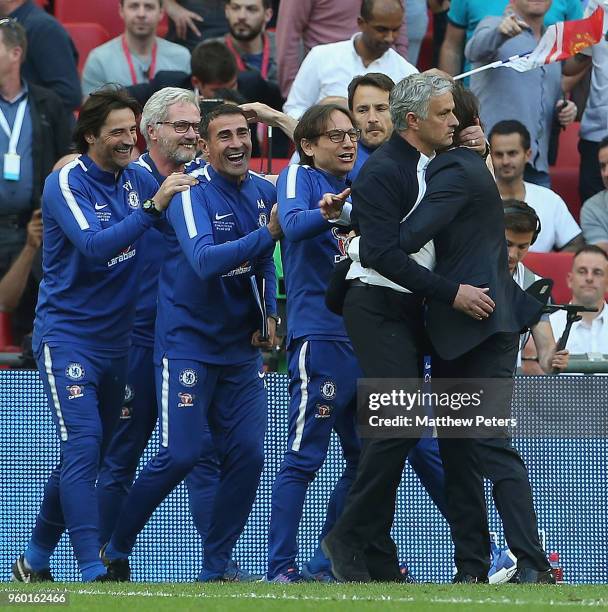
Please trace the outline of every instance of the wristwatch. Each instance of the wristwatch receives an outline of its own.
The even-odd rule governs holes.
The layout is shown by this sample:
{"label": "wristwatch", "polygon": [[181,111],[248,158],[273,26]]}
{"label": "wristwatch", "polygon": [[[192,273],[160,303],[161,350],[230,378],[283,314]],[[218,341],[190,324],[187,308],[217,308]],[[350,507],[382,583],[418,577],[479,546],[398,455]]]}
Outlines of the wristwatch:
{"label": "wristwatch", "polygon": [[279,326],[281,323],[281,319],[279,315],[277,314],[268,314],[268,317],[274,319],[275,321],[277,326]]}
{"label": "wristwatch", "polygon": [[162,216],[162,211],[159,211],[155,206],[155,202],[151,199],[146,199],[142,204],[142,210],[146,213],[155,218],[158,218]]}

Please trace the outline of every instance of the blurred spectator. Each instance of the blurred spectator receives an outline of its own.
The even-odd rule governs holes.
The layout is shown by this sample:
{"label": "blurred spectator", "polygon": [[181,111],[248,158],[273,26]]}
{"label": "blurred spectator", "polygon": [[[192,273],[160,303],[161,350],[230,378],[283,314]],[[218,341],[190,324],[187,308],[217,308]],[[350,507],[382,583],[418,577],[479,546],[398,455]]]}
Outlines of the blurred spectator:
{"label": "blurred spectator", "polygon": [[594,195],[584,203],[581,212],[581,224],[585,240],[590,244],[594,244],[598,246],[608,253],[608,136],[598,144],[598,158],[601,177],[603,182],[604,190]]}
{"label": "blurred spectator", "polygon": [[[25,29],[14,19],[0,20],[0,156],[4,161],[3,172],[0,176],[0,277],[5,274],[21,251],[26,241],[26,227],[34,209],[40,208],[40,200],[44,181],[56,160],[69,151],[70,131],[68,114],[58,96],[52,91],[28,82],[20,77],[20,69],[27,52],[27,43]],[[14,319],[14,327],[24,333],[30,330],[36,296],[33,290],[31,297],[31,311],[26,317],[26,308],[23,312],[25,319],[22,323]],[[23,334],[14,330],[16,341]]]}
{"label": "blurred spectator", "polygon": [[405,6],[406,26],[408,45],[406,58],[413,66],[417,65],[422,43],[427,30],[429,21],[427,4],[427,0],[406,0]]}
{"label": "blurred spectator", "polygon": [[[31,274],[42,240],[42,218],[41,209],[35,209],[27,226],[26,242],[17,257],[12,263],[9,268],[0,279],[0,311],[12,313],[18,308],[24,294],[32,282]],[[29,330],[33,321],[33,309],[31,309],[31,318]],[[18,336],[15,341],[20,342],[22,338]]]}
{"label": "blurred spectator", "polygon": [[384,73],[396,82],[413,73],[417,72],[416,68],[409,63],[392,48],[403,21],[403,10],[400,0],[369,0],[362,3],[362,12],[358,19],[359,32],[349,39],[325,45],[320,45],[311,50],[303,62],[294,81],[283,110],[295,118],[299,118],[310,106],[329,96],[346,97],[349,83],[355,76],[372,72]]}
{"label": "blurred spectator", "polygon": [[[444,41],[440,52],[439,65],[440,69],[454,76],[471,68],[468,60],[463,61],[464,48],[482,19],[489,16],[501,16],[509,4],[509,0],[488,0],[484,2],[477,0],[452,0],[447,14],[448,22]],[[582,3],[578,0],[553,0],[544,18],[544,24],[547,26],[560,21],[579,19],[582,15]]]}
{"label": "blurred spectator", "polygon": [[361,130],[361,137],[358,144],[355,164],[349,174],[349,178],[354,181],[363,165],[375,149],[388,140],[393,131],[393,126],[389,108],[389,96],[394,84],[393,80],[384,74],[376,73],[368,73],[368,74],[355,77],[348,86],[348,108],[352,112],[355,122],[355,126]]}
{"label": "blurred spectator", "polygon": [[[513,199],[503,201],[504,207],[505,235],[508,251],[508,264],[509,270],[515,281],[523,290],[528,289],[533,283],[541,278],[524,265],[522,261],[537,238],[540,221],[535,211],[524,202]],[[555,352],[556,344],[552,331],[548,315],[543,314],[538,323],[531,330],[521,334],[516,367],[521,368],[523,360],[523,373],[538,375],[553,373],[564,370],[568,364],[568,357],[565,351]]]}
{"label": "blurred spectator", "polygon": [[[549,138],[555,117],[563,127],[575,120],[577,110],[574,102],[563,100],[560,63],[553,63],[522,73],[509,68],[502,68],[487,70],[471,77],[471,89],[479,97],[482,122],[487,130],[491,130],[496,123],[502,120],[516,118],[524,124],[531,135],[531,154],[526,167],[525,179],[530,182],[550,188],[548,157]],[[505,60],[512,56],[529,52],[535,48],[541,36],[544,16],[551,4],[551,0],[514,0],[503,17],[488,17],[482,20],[466,46],[465,53],[468,59],[476,65],[480,65],[497,60]]]}
{"label": "blurred spectator", "polygon": [[[608,257],[604,251],[595,245],[588,245],[577,251],[573,261],[572,270],[568,273],[567,282],[572,291],[573,296],[571,303],[598,309],[598,312],[581,312],[582,320],[574,323],[571,330],[566,347],[571,354],[594,353],[608,354],[608,311],[605,300],[605,294],[608,288]],[[560,338],[565,328],[566,322],[566,311],[559,311],[550,315],[550,320],[555,338]]]}
{"label": "blurred spectator", "polygon": [[155,36],[163,14],[160,0],[121,0],[118,9],[126,27],[123,34],[92,50],[86,61],[82,77],[82,89],[85,96],[109,83],[115,83],[125,86],[133,85],[151,80],[158,71],[169,70],[188,72],[190,65],[190,53],[183,47]]}
{"label": "blurred spectator", "polygon": [[575,251],[584,245],[581,230],[561,197],[550,189],[524,181],[525,167],[531,156],[529,132],[520,121],[510,120],[497,123],[489,134],[490,147],[496,182],[502,199],[515,199],[526,203],[535,210],[540,220],[542,228],[536,241],[529,249],[534,252],[548,252],[554,249],[570,251]]}
{"label": "blurred spectator", "polygon": [[164,7],[169,18],[169,30],[166,39],[185,46],[191,51],[202,41],[223,36],[228,30],[228,23],[226,19],[224,8],[225,0],[164,0]]}
{"label": "blurred spectator", "polygon": [[[608,124],[606,120],[608,113],[608,39],[604,36],[599,43],[585,49],[579,54],[564,63],[564,75],[575,75],[583,71],[591,65],[591,79],[589,93],[581,121],[579,146],[580,160],[579,191],[582,203],[605,188],[597,161],[598,147],[600,142],[607,134]],[[598,0],[590,0],[584,13],[587,17],[600,6],[607,6]],[[608,30],[608,13],[604,13],[603,31]]]}
{"label": "blurred spectator", "polygon": [[59,96],[67,111],[73,111],[79,107],[82,99],[77,67],[78,53],[69,35],[58,21],[39,7],[31,0],[0,0],[0,17],[10,17],[18,20],[25,29],[28,41],[28,49],[23,69],[23,76],[28,82],[43,86],[54,91]]}
{"label": "blurred spectator", "polygon": [[264,31],[273,14],[270,0],[227,0],[225,11],[229,26],[229,31],[225,36],[223,41],[233,54],[235,58],[239,72],[254,70],[260,73],[263,79],[272,83],[278,89],[278,73],[275,34]]}
{"label": "blurred spectator", "polygon": [[246,71],[239,74],[234,56],[224,43],[216,40],[212,40],[201,43],[193,50],[191,58],[191,73],[176,71],[159,71],[150,82],[128,87],[129,91],[143,106],[153,93],[165,87],[178,87],[186,89],[195,88],[202,99],[211,99],[219,97],[218,92],[225,90],[237,90],[241,93],[243,98],[242,102],[249,101],[257,101],[276,107],[277,100],[272,91],[257,71]]}
{"label": "blurred spectator", "polygon": [[[302,61],[311,49],[319,45],[343,41],[344,37],[354,35],[360,28],[362,14],[372,15],[375,0],[281,0],[277,24],[277,41],[279,58],[279,80],[283,96],[287,97]],[[395,49],[404,58],[408,58],[408,50],[406,13],[404,10],[401,16],[402,26],[394,38]],[[384,27],[378,24],[374,27]]]}

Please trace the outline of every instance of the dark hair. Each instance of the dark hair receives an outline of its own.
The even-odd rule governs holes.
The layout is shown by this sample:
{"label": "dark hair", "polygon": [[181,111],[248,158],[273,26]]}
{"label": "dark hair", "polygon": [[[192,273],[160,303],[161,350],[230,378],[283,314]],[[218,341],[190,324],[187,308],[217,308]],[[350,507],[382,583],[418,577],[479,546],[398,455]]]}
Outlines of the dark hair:
{"label": "dark hair", "polygon": [[203,83],[227,83],[232,80],[237,76],[238,72],[236,61],[232,53],[224,43],[216,40],[210,40],[199,43],[192,52],[191,61],[191,73]]}
{"label": "dark hair", "polygon": [[211,122],[221,116],[234,115],[238,115],[243,117],[247,123],[246,115],[239,107],[234,104],[224,103],[226,104],[221,104],[209,112],[202,116],[199,131],[201,138],[207,139],[209,135],[209,126]]}
{"label": "dark hair", "polygon": [[[264,10],[266,10],[272,8],[272,0],[262,0],[262,5]],[[224,0],[225,4],[228,4],[232,1],[230,0]]]}
{"label": "dark hair", "polygon": [[502,202],[505,212],[504,219],[505,229],[518,233],[536,233],[539,226],[539,219],[535,210],[525,202],[515,199],[507,199]]}
{"label": "dark hair", "polygon": [[391,78],[382,73],[366,73],[368,74],[356,76],[348,85],[348,106],[351,111],[353,110],[353,100],[356,90],[360,86],[371,86],[390,93],[395,84]]}
{"label": "dark hair", "polygon": [[581,247],[575,252],[574,259],[583,253],[587,253],[596,254],[603,256],[608,262],[608,256],[603,249],[596,245],[589,244]]}
{"label": "dark hair", "polygon": [[[370,21],[373,17],[373,11],[376,0],[362,0],[360,12],[362,19],[366,21]],[[396,4],[398,4],[403,11],[403,2],[400,0],[394,0]]]}
{"label": "dark hair", "polygon": [[608,136],[605,136],[600,142],[598,146],[598,154],[601,149],[608,147]]}
{"label": "dark hair", "polygon": [[74,142],[79,153],[87,153],[89,145],[85,137],[91,133],[97,137],[109,114],[113,111],[127,108],[132,110],[135,116],[141,114],[141,108],[138,102],[124,88],[114,85],[109,85],[91,94],[81,108],[74,132]]}
{"label": "dark hair", "polygon": [[293,137],[300,160],[300,164],[314,166],[314,160],[303,151],[300,140],[305,139],[309,141],[317,141],[326,129],[331,114],[335,111],[341,112],[348,117],[354,127],[355,124],[352,112],[337,104],[318,104],[311,107],[302,115],[294,131]]}
{"label": "dark hair", "polygon": [[495,124],[488,137],[488,140],[491,144],[492,137],[495,135],[508,135],[516,133],[520,135],[523,148],[527,151],[531,145],[531,139],[530,134],[524,124],[516,120],[504,120]]}
{"label": "dark hair", "polygon": [[[163,4],[163,0],[158,0],[160,8],[162,8]],[[124,6],[124,1],[126,0],[120,0],[120,5],[123,6]]]}
{"label": "dark hair", "polygon": [[456,142],[461,131],[476,124],[479,119],[479,102],[476,96],[470,90],[466,89],[459,83],[455,83],[452,90],[455,107],[453,112],[460,123],[455,130],[453,141]]}
{"label": "dark hair", "polygon": [[22,49],[21,64],[25,61],[27,53],[27,36],[26,31],[22,25],[14,18],[9,18],[4,21],[0,27],[0,30],[3,34],[3,41],[6,47],[11,49],[18,47]]}

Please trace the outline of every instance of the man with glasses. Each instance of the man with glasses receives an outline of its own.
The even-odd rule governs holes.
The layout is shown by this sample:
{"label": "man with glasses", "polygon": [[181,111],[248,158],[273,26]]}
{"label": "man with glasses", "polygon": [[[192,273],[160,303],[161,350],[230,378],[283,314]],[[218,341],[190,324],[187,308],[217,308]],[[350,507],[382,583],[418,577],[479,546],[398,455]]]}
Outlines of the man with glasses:
{"label": "man with glasses", "polygon": [[248,170],[251,153],[251,139],[245,114],[237,106],[224,104],[204,116],[201,125],[202,148],[210,164],[203,169],[204,181],[171,202],[165,233],[169,251],[161,267],[154,355],[160,418],[160,450],[135,481],[104,556],[113,575],[128,576],[128,559],[137,537],[156,508],[207,452],[204,430],[209,425],[220,464],[220,482],[213,507],[210,527],[205,542],[202,581],[224,581],[233,548],[242,532],[254,501],[264,461],[263,445],[267,414],[267,401],[260,349],[276,345],[276,282],[273,255],[275,241],[282,236],[275,209],[276,190],[270,182]]}
{"label": "man with glasses", "polygon": [[33,338],[33,349],[61,445],[60,461],[49,477],[35,527],[24,554],[13,564],[13,579],[24,582],[51,580],[50,559],[63,533],[67,528],[83,581],[108,580],[106,569],[99,559],[99,520],[96,487],[99,465],[119,417],[124,393],[128,353],[137,297],[139,238],[153,227],[174,194],[197,182],[187,175],[173,175],[160,187],[148,172],[130,162],[136,138],[136,116],[140,107],[124,90],[108,88],[92,95],[82,107],[76,127],[74,139],[81,155],[48,177],[43,196],[43,280],[40,287]]}
{"label": "man with glasses", "polygon": [[[129,366],[124,402],[120,418],[100,471],[97,488],[100,511],[100,542],[105,545],[113,532],[124,502],[132,485],[138,463],[157,421],[157,405],[156,388],[149,382],[154,379],[153,351],[159,271],[167,253],[167,244],[159,231],[149,231],[140,242],[140,251],[143,255],[136,314],[129,357]],[[184,166],[193,160],[197,151],[200,117],[196,96],[192,91],[176,88],[165,88],[152,96],[143,109],[140,127],[149,149],[135,162],[151,173],[160,185],[170,174],[184,172]],[[219,468],[208,426],[204,431],[206,453],[186,480],[194,523],[203,543],[209,529],[211,511],[219,479]],[[232,562],[228,570],[231,579],[245,580],[249,576]]]}
{"label": "man with glasses", "polygon": [[[0,178],[0,278],[18,257],[26,242],[26,229],[34,211],[40,208],[41,198],[45,178],[51,171],[57,159],[68,152],[70,144],[69,117],[61,101],[53,91],[34,84],[22,77],[21,73],[28,47],[25,29],[13,18],[0,19],[0,159],[3,163]],[[32,275],[29,270],[23,280],[25,287],[18,306],[12,316],[13,340],[20,344],[24,335],[31,332],[40,276],[40,258],[34,258]]]}
{"label": "man with glasses", "polygon": [[[309,579],[330,579],[324,559],[315,558],[300,571],[296,564],[298,530],[308,487],[325,461],[332,430],[339,436],[346,466],[331,495],[322,537],[327,533],[340,513],[348,490],[355,474],[359,453],[359,442],[355,425],[356,380],[361,374],[341,318],[328,310],[324,301],[325,291],[335,264],[345,257],[344,246],[348,232],[350,203],[344,204],[349,192],[345,179],[355,162],[360,131],[355,128],[350,112],[335,104],[313,106],[304,113],[295,130],[294,137],[301,164],[292,164],[281,173],[277,182],[279,216],[285,236],[281,245],[288,305],[289,419],[287,450],[273,486],[271,519],[269,533],[268,581],[288,583]],[[328,222],[322,215],[318,203],[324,198],[335,198],[344,208],[343,217]]]}

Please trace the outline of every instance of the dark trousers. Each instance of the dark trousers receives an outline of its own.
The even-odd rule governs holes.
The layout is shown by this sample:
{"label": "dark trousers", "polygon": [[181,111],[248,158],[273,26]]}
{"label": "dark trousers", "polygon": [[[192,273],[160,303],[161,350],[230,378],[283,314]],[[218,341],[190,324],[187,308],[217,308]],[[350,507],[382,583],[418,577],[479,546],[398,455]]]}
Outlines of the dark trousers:
{"label": "dark trousers", "polygon": [[581,205],[588,199],[597,193],[601,192],[604,188],[599,166],[598,153],[599,142],[594,142],[581,139],[578,144],[578,148],[580,155],[579,184],[579,192],[581,200]]}
{"label": "dark trousers", "polygon": [[[493,496],[504,527],[506,541],[518,560],[518,567],[528,567],[545,571],[549,566],[538,536],[537,522],[527,470],[519,454],[508,438],[454,439],[442,437],[439,430],[439,445],[445,472],[446,494],[457,569],[461,572],[481,577],[486,577],[490,566],[490,545],[483,479],[488,478],[493,483]],[[446,362],[433,355],[433,377],[456,378],[507,378],[512,377],[517,353],[518,334],[498,333],[457,359]]]}
{"label": "dark trousers", "polygon": [[[373,580],[387,581],[400,579],[396,545],[389,534],[394,518],[396,494],[408,454],[418,439],[364,439],[357,474],[346,501],[344,509],[331,534],[365,556],[368,572]],[[420,347],[424,336],[421,303],[420,298],[381,287],[371,286],[364,287],[354,286],[347,291],[343,313],[345,324],[364,375],[369,378],[416,378],[420,376]]]}

